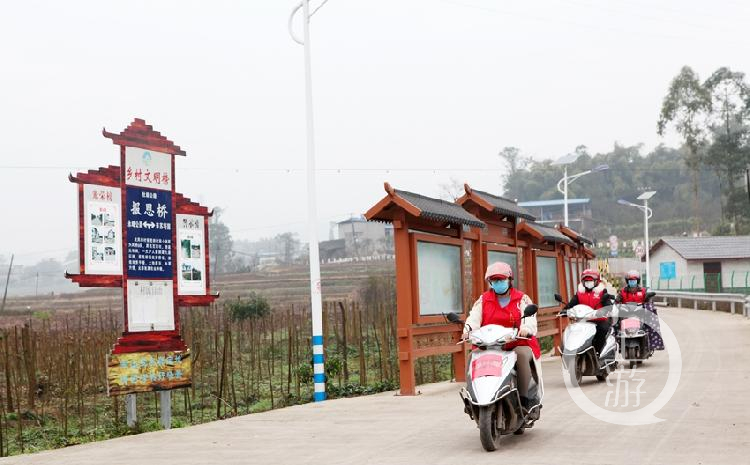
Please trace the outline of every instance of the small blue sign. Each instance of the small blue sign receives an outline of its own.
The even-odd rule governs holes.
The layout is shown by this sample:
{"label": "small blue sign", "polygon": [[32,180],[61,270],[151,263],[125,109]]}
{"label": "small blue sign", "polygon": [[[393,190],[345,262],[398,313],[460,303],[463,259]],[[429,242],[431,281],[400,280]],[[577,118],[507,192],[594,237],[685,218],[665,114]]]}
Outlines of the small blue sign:
{"label": "small blue sign", "polygon": [[660,274],[659,279],[663,280],[676,279],[676,267],[675,262],[660,262]]}
{"label": "small blue sign", "polygon": [[172,201],[170,191],[154,190],[135,187],[126,187],[126,218],[127,246],[126,261],[128,278],[165,279],[173,279],[172,254]]}

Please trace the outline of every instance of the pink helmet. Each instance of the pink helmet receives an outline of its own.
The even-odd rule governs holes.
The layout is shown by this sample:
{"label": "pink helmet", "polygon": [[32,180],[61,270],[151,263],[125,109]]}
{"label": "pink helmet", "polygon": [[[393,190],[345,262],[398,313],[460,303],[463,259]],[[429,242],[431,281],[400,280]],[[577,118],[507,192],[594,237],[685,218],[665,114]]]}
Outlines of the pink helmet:
{"label": "pink helmet", "polygon": [[486,271],[485,275],[485,279],[488,280],[493,277],[497,277],[501,279],[509,278],[512,279],[513,275],[512,268],[507,263],[501,262],[496,262],[489,265]]}

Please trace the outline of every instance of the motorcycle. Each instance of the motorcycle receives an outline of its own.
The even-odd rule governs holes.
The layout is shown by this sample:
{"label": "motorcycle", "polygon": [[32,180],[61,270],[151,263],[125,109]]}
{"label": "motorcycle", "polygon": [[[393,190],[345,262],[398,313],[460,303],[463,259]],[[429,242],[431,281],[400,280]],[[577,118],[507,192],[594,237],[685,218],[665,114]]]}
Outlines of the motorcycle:
{"label": "motorcycle", "polygon": [[[614,328],[610,328],[604,347],[600,355],[593,346],[593,340],[596,333],[596,324],[590,320],[603,317],[603,313],[585,305],[580,304],[568,309],[566,313],[561,312],[558,317],[567,316],[570,323],[563,332],[562,343],[562,364],[569,374],[571,383],[575,386],[579,386],[583,376],[595,376],[598,381],[605,381],[610,373],[617,368],[616,354],[617,350],[617,343],[614,334]],[[555,294],[555,300],[564,303],[560,294]]]}
{"label": "motorcycle", "polygon": [[[644,321],[645,312],[648,311],[643,304],[628,303],[618,304],[619,324],[619,336],[618,341],[622,358],[628,362],[631,369],[652,356],[654,352],[646,325]],[[657,294],[649,291],[646,295],[646,303]]]}
{"label": "motorcycle", "polygon": [[[543,388],[541,366],[535,358],[532,367],[532,377],[528,391],[529,409],[523,409],[517,387],[517,377],[515,369],[517,357],[512,349],[506,350],[505,344],[517,340],[526,338],[518,336],[519,327],[509,328],[497,325],[487,325],[470,332],[468,339],[473,345],[467,373],[467,386],[459,392],[464,404],[464,411],[476,422],[480,432],[480,440],[485,451],[494,451],[498,447],[500,436],[511,434],[523,434],[524,430],[532,427],[540,417],[540,410],[542,406]],[[523,318],[534,315],[539,308],[532,303],[526,307],[523,313]],[[454,312],[445,316],[452,323],[460,324],[464,323]],[[462,344],[466,341],[462,340],[458,344]]]}

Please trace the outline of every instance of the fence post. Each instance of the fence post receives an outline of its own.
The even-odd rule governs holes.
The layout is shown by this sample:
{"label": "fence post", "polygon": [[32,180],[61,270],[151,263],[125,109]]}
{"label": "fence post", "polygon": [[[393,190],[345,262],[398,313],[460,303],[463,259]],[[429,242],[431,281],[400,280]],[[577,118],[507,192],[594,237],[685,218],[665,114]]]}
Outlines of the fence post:
{"label": "fence post", "polygon": [[731,274],[730,281],[730,288],[734,289],[734,279],[735,271],[733,270]]}
{"label": "fence post", "polygon": [[717,301],[713,300],[711,302],[711,309],[712,311],[716,311],[716,302]]}
{"label": "fence post", "polygon": [[746,296],[745,300],[745,304],[743,309],[743,313],[745,317],[746,317],[750,316],[750,296]]}

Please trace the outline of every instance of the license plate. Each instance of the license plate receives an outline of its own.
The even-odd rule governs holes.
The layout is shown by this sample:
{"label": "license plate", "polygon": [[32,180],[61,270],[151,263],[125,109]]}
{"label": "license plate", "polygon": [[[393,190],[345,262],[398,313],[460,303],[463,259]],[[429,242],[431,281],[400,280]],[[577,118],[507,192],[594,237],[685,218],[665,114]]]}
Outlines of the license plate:
{"label": "license plate", "polygon": [[493,354],[489,354],[480,357],[472,361],[472,379],[484,376],[499,376],[502,374],[503,358],[501,355]]}

